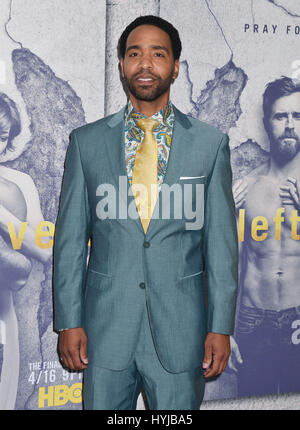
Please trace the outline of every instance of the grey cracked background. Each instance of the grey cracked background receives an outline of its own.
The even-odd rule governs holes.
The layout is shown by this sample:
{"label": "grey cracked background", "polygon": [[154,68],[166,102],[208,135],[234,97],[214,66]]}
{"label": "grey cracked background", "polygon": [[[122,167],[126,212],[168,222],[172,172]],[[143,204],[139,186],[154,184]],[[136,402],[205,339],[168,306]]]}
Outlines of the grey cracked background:
{"label": "grey cracked background", "polygon": [[[183,9],[181,0],[117,0],[113,1],[85,0],[2,0],[0,4],[0,91],[8,94],[16,103],[20,111],[23,130],[16,140],[19,148],[15,159],[1,161],[4,165],[29,174],[37,187],[44,219],[55,222],[57,211],[64,157],[70,131],[80,125],[117,111],[126,101],[118,76],[116,45],[122,29],[139,14],[155,14],[167,19],[178,28],[183,46],[179,77],[171,91],[171,100],[184,112],[218,127],[230,136],[232,170],[234,181],[248,173],[267,159],[269,148],[261,120],[261,97],[267,82],[282,75],[290,76],[293,72],[292,64],[297,58],[299,36],[286,36],[283,30],[275,35],[242,31],[244,23],[264,25],[278,24],[279,29],[289,25],[300,25],[300,6],[296,0],[243,0],[220,1],[216,0],[185,0]],[[52,331],[51,264],[46,265],[36,262],[26,286],[14,296],[19,326],[21,365],[15,409],[37,409],[39,384],[30,384],[28,363],[56,360],[56,336]],[[208,383],[204,402],[201,409],[298,409],[300,398],[299,393],[235,399],[235,378],[225,373],[217,382]],[[68,403],[68,408],[80,409],[81,405]],[[144,409],[143,401],[140,395],[137,408]],[[43,386],[51,385],[51,381],[46,381]],[[65,383],[61,377],[56,383]]]}

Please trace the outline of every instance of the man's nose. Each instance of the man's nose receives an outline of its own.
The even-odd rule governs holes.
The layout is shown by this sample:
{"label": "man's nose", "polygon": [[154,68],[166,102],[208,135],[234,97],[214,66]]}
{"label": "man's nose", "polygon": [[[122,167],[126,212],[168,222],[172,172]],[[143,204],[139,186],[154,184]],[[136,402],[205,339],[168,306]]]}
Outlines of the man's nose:
{"label": "man's nose", "polygon": [[289,114],[287,117],[286,125],[286,129],[287,128],[291,129],[294,128],[294,119],[292,115],[293,114]]}
{"label": "man's nose", "polygon": [[147,53],[145,53],[141,56],[140,65],[143,68],[152,68],[152,62],[151,55]]}

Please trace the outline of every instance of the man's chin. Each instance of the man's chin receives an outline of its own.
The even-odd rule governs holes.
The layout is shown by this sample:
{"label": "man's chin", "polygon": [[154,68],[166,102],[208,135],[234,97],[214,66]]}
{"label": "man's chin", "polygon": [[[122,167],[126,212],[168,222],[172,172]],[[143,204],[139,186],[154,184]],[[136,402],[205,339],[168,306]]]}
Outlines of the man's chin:
{"label": "man's chin", "polygon": [[281,146],[282,148],[287,150],[295,155],[299,152],[300,146],[300,141],[297,139],[284,139],[283,143],[281,143]]}
{"label": "man's chin", "polygon": [[152,102],[150,101],[154,101],[159,97],[149,97],[142,96],[138,97],[134,97],[138,100],[143,101],[147,101]]}
{"label": "man's chin", "polygon": [[133,93],[134,97],[139,100],[144,101],[153,101],[157,99],[160,95],[156,93],[151,92],[150,93],[146,87],[145,91],[137,91]]}
{"label": "man's chin", "polygon": [[293,159],[299,152],[299,146],[298,148],[294,147],[281,147],[280,149],[275,152],[277,152],[277,156],[283,161],[288,161]]}

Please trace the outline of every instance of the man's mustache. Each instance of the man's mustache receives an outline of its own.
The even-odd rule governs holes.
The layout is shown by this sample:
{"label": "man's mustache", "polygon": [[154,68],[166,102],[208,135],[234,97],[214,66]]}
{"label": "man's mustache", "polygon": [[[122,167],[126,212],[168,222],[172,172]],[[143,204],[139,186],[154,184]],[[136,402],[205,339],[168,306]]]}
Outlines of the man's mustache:
{"label": "man's mustache", "polygon": [[299,140],[299,136],[298,136],[293,132],[285,132],[281,137],[280,135],[280,139],[290,138],[294,138],[298,140]]}

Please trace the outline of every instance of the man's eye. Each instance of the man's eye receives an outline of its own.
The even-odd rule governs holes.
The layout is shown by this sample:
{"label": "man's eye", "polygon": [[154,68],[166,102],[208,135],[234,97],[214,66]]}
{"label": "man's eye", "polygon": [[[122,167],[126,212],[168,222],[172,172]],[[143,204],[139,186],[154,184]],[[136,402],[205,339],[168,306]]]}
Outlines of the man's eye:
{"label": "man's eye", "polygon": [[276,116],[275,114],[275,119],[280,120],[285,118],[287,116],[283,114],[277,114]]}
{"label": "man's eye", "polygon": [[138,55],[136,52],[132,52],[134,53],[129,54],[129,57],[133,56]]}
{"label": "man's eye", "polygon": [[155,55],[163,57],[165,56],[161,53],[155,53]]}

